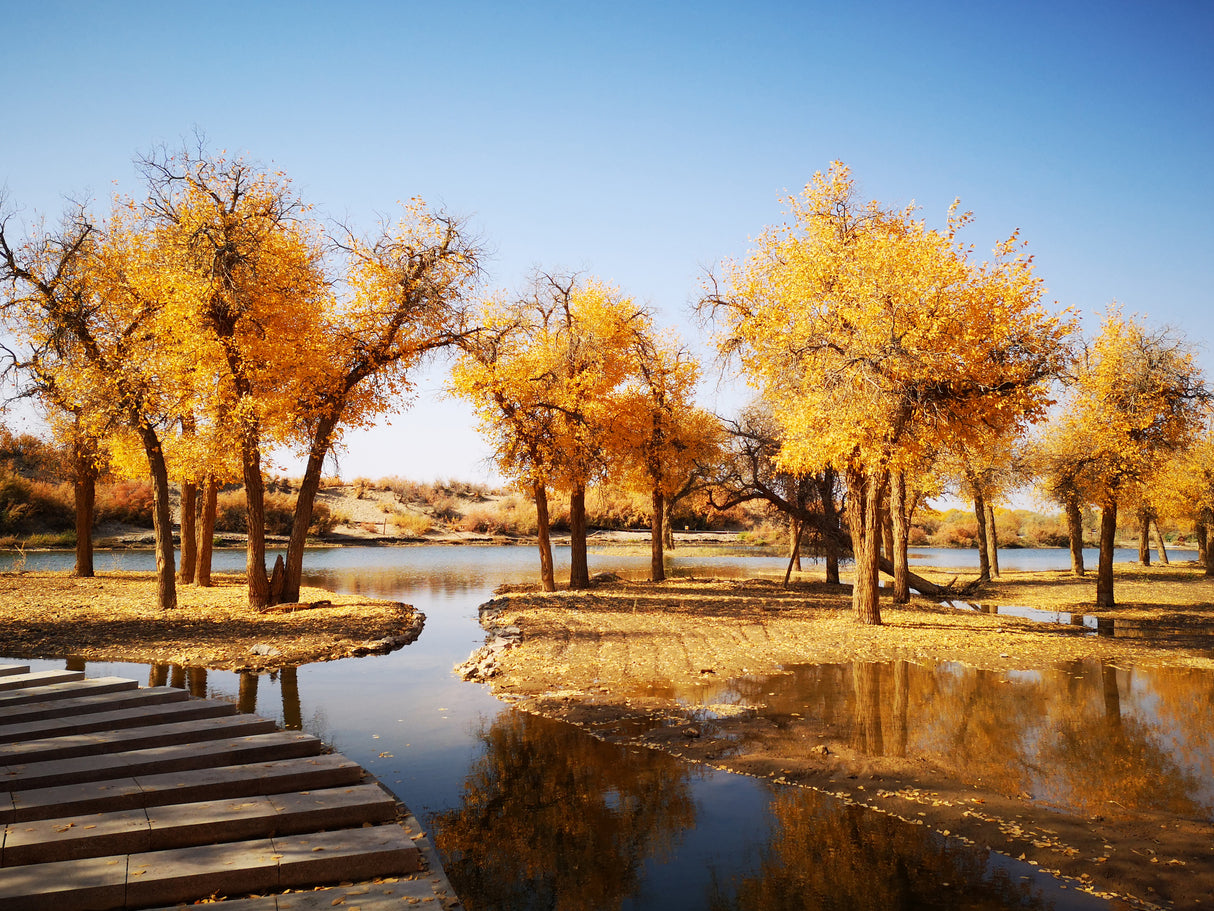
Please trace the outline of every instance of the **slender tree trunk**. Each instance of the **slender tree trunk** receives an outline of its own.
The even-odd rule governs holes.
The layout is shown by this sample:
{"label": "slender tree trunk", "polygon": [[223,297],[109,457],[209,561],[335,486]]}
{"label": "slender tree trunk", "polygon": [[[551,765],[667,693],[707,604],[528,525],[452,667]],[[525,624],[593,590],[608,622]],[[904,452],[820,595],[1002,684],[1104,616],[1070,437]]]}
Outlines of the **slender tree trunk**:
{"label": "slender tree trunk", "polygon": [[84,442],[77,433],[73,449],[74,463],[74,496],[76,539],[76,552],[75,575],[82,578],[94,577],[93,543],[92,534],[95,514],[97,467],[91,446]]}
{"label": "slender tree trunk", "polygon": [[839,584],[839,537],[840,533],[838,513],[834,499],[835,471],[828,468],[818,478],[819,497],[823,512],[823,532],[826,566],[826,582]]}
{"label": "slender tree trunk", "polygon": [[894,756],[905,757],[907,751],[909,727],[908,719],[909,699],[909,662],[905,660],[894,661],[893,674],[894,697],[893,702],[893,721],[895,742],[894,747]]}
{"label": "slender tree trunk", "polygon": [[170,507],[168,472],[160,442],[155,431],[146,425],[138,428],[152,474],[154,506],[153,512],[157,581],[157,606],[163,610],[175,609],[177,605],[177,597],[175,581],[175,556]]}
{"label": "slender tree trunk", "polygon": [[1072,573],[1077,577],[1081,577],[1085,575],[1083,548],[1083,525],[1082,516],[1077,497],[1073,495],[1067,498],[1065,509],[1067,521]]}
{"label": "slender tree trunk", "polygon": [[269,606],[269,580],[265,563],[265,529],[264,482],[260,467],[260,450],[257,442],[258,434],[256,428],[247,428],[242,443],[243,478],[245,487],[247,544],[246,551],[246,574],[249,607],[259,610]]}
{"label": "slender tree trunk", "polygon": [[906,490],[905,475],[901,470],[891,474],[890,485],[890,512],[892,520],[894,577],[893,582],[893,601],[896,605],[909,603],[910,597],[908,554],[908,519],[906,507]]}
{"label": "slender tree trunk", "polygon": [[1170,562],[1163,533],[1159,526],[1157,517],[1153,522],[1156,538],[1159,558],[1159,562],[1163,565],[1170,565]]}
{"label": "slender tree trunk", "polygon": [[802,570],[801,559],[802,522],[791,516],[789,522],[789,552],[790,568],[799,572]]}
{"label": "slender tree trunk", "polygon": [[1101,507],[1100,540],[1100,550],[1097,583],[1096,606],[1110,608],[1115,607],[1113,579],[1113,561],[1116,531],[1117,501],[1110,496]]}
{"label": "slender tree trunk", "polygon": [[1144,566],[1149,566],[1151,561],[1150,552],[1150,513],[1146,510],[1139,510],[1137,517],[1139,522],[1139,535],[1138,558],[1139,563]]}
{"label": "slender tree trunk", "polygon": [[977,522],[977,536],[979,555],[979,582],[989,582],[991,578],[990,562],[986,529],[986,512],[984,498],[978,486],[974,483],[974,512]]}
{"label": "slender tree trunk", "polygon": [[315,501],[320,485],[325,457],[330,448],[337,417],[326,414],[318,422],[295,506],[291,533],[287,550],[282,598],[284,603],[298,602],[302,575],[302,566],[308,530],[311,524]]}
{"label": "slender tree trunk", "polygon": [[203,487],[203,498],[201,519],[197,526],[198,553],[196,579],[196,585],[210,588],[215,525],[216,522],[218,483],[214,476],[208,474]]}
{"label": "slender tree trunk", "polygon": [[1197,558],[1200,565],[1205,566],[1207,562],[1208,544],[1208,525],[1203,519],[1195,523],[1194,533],[1197,543]]}
{"label": "slender tree trunk", "polygon": [[663,543],[666,550],[671,551],[675,549],[675,542],[672,523],[672,504],[665,500],[663,510]]}
{"label": "slender tree trunk", "polygon": [[988,545],[991,574],[995,578],[999,578],[998,545],[998,537],[993,504],[987,503],[986,512],[988,531]]}
{"label": "slender tree trunk", "polygon": [[197,485],[193,482],[183,482],[181,486],[180,517],[181,563],[179,574],[182,584],[194,583],[197,566],[197,536],[196,531],[197,509]]}
{"label": "slender tree trunk", "polygon": [[792,553],[789,560],[783,582],[783,586],[786,590],[790,587],[791,574],[794,568],[794,562],[800,563],[798,559],[800,553],[801,539],[804,527],[804,522],[795,522],[796,532],[792,545]]}
{"label": "slender tree trunk", "polygon": [[849,471],[848,485],[849,499],[857,505],[859,514],[849,516],[855,563],[853,590],[853,604],[858,622],[878,626],[881,622],[876,575],[879,564],[881,539],[881,504],[885,478],[882,472],[875,475],[855,469]]}
{"label": "slender tree trunk", "polygon": [[589,580],[587,550],[587,524],[585,504],[585,486],[580,484],[575,487],[570,498],[570,524],[571,552],[570,579],[569,588],[574,591],[589,588]]}
{"label": "slender tree trunk", "polygon": [[535,481],[533,485],[533,495],[537,511],[537,532],[541,569],[541,578],[543,590],[549,592],[555,591],[555,583],[553,561],[549,528],[549,516],[546,486],[541,482]]}
{"label": "slender tree trunk", "polygon": [[664,497],[659,488],[655,486],[652,493],[651,562],[651,581],[658,582],[665,580],[663,543],[664,544],[663,526],[664,510]]}

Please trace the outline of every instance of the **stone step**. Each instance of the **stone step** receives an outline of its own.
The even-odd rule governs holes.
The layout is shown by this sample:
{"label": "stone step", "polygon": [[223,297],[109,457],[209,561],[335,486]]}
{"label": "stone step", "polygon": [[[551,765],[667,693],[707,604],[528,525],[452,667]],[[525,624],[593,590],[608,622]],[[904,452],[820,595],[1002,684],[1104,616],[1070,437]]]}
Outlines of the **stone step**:
{"label": "stone step", "polygon": [[19,822],[44,819],[71,814],[87,814],[162,806],[178,803],[228,799],[352,785],[362,781],[363,771],[355,762],[337,754],[317,754],[297,758],[264,761],[97,781],[22,791],[7,795],[0,793],[0,822]]}
{"label": "stone step", "polygon": [[183,691],[176,690],[183,695],[181,700],[145,703],[132,707],[42,719],[17,723],[0,723],[0,754],[4,749],[3,745],[55,736],[127,729],[203,718],[227,716],[236,714],[236,706],[228,701],[198,699],[187,700]]}
{"label": "stone step", "polygon": [[316,738],[297,732],[275,732],[242,737],[156,747],[132,751],[10,765],[0,768],[0,789],[12,792],[85,782],[103,781],[116,775],[133,776],[172,772],[310,755],[320,752],[320,743]]}
{"label": "stone step", "polygon": [[25,673],[11,674],[0,678],[0,691],[6,691],[78,681],[84,680],[84,672],[62,670],[31,672],[27,670]]}
{"label": "stone step", "polygon": [[341,831],[299,835],[131,855],[128,859],[126,903],[131,907],[187,901],[199,895],[232,894],[318,885],[412,873],[420,869],[420,852],[397,825],[385,825]]}
{"label": "stone step", "polygon": [[[429,879],[420,878],[372,883],[362,883],[268,896],[208,903],[206,907],[207,911],[335,911],[358,908],[362,911],[399,911],[404,907],[428,903],[422,907],[438,908],[433,903],[436,897],[435,886]],[[180,911],[180,906],[155,908],[149,911]]]}
{"label": "stone step", "polygon": [[0,665],[0,677],[4,677],[17,674],[27,674],[30,670],[28,666],[16,665]]}
{"label": "stone step", "polygon": [[420,869],[420,852],[399,827],[393,824],[332,832],[286,836],[126,855],[113,855],[5,868],[0,880],[0,911],[57,911],[68,908],[89,911],[144,907],[194,901],[200,896],[241,894],[409,874]]}
{"label": "stone step", "polygon": [[155,705],[179,702],[190,699],[186,690],[166,686],[150,688],[129,688],[84,696],[5,706],[0,711],[0,732],[10,725],[26,724],[38,721],[59,719],[64,722],[68,719],[84,721],[87,715]]}
{"label": "stone step", "polygon": [[274,721],[251,715],[238,715],[224,711],[221,715],[117,730],[65,735],[18,743],[0,744],[0,782],[3,778],[3,767],[27,766],[33,763],[115,753],[126,753],[154,747],[185,744],[272,732],[278,729]]}
{"label": "stone step", "polygon": [[138,689],[137,681],[115,677],[102,677],[87,680],[29,687],[21,691],[11,692],[0,692],[0,718],[5,718],[10,707],[51,700],[66,699],[87,695]]}
{"label": "stone step", "polygon": [[116,854],[129,854],[208,844],[217,841],[230,841],[358,827],[365,823],[380,824],[394,821],[395,801],[378,783],[339,788],[173,805],[147,809],[65,817],[7,825],[0,855],[0,866],[6,867]]}

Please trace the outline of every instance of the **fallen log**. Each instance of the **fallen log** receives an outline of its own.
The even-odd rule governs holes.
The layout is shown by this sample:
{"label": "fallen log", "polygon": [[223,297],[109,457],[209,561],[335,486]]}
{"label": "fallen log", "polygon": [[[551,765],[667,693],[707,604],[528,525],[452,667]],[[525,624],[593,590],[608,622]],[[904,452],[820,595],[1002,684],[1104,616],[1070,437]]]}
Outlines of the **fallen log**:
{"label": "fallen log", "polygon": [[[934,583],[908,570],[907,574],[910,587],[914,589],[923,595],[935,599],[950,598],[973,591],[978,586],[978,580],[974,580],[959,587],[955,586],[956,578],[945,585]],[[892,578],[894,574],[894,564],[882,555],[879,559],[879,570]]]}

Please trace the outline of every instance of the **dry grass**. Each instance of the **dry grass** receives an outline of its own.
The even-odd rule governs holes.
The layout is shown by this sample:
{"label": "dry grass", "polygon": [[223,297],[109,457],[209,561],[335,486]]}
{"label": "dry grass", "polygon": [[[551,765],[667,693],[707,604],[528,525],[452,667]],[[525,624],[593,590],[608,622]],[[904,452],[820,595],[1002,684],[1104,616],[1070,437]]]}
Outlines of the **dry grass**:
{"label": "dry grass", "polygon": [[[163,612],[155,606],[155,580],[151,573],[105,572],[92,579],[79,579],[62,572],[0,573],[0,649],[6,658],[59,658],[77,656],[91,661],[112,660],[226,668],[281,666],[346,657],[368,641],[404,634],[417,614],[407,605],[304,587],[300,593],[303,602],[331,601],[331,606],[279,613],[260,613],[248,607],[243,577],[223,574],[213,587],[178,586],[178,608]],[[282,653],[274,657],[250,654],[251,647],[262,642]]]}

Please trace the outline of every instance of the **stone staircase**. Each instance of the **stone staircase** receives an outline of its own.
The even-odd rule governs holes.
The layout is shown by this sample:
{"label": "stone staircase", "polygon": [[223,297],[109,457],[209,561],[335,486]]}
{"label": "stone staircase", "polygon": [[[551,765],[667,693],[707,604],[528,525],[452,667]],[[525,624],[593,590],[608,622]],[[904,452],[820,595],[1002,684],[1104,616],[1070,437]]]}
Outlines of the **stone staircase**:
{"label": "stone staircase", "polygon": [[[216,911],[271,911],[335,907],[388,908],[426,901],[430,908],[456,906],[435,857],[423,858],[419,845],[432,853],[416,824],[389,793],[352,761],[324,751],[320,740],[304,733],[277,730],[272,721],[238,713],[233,703],[193,698],[175,687],[139,687],[135,681],[111,677],[92,679],[73,671],[31,673],[26,667],[0,666],[0,911],[50,911],[154,908],[222,896],[258,896],[219,904]],[[334,884],[334,888],[289,892]]]}

